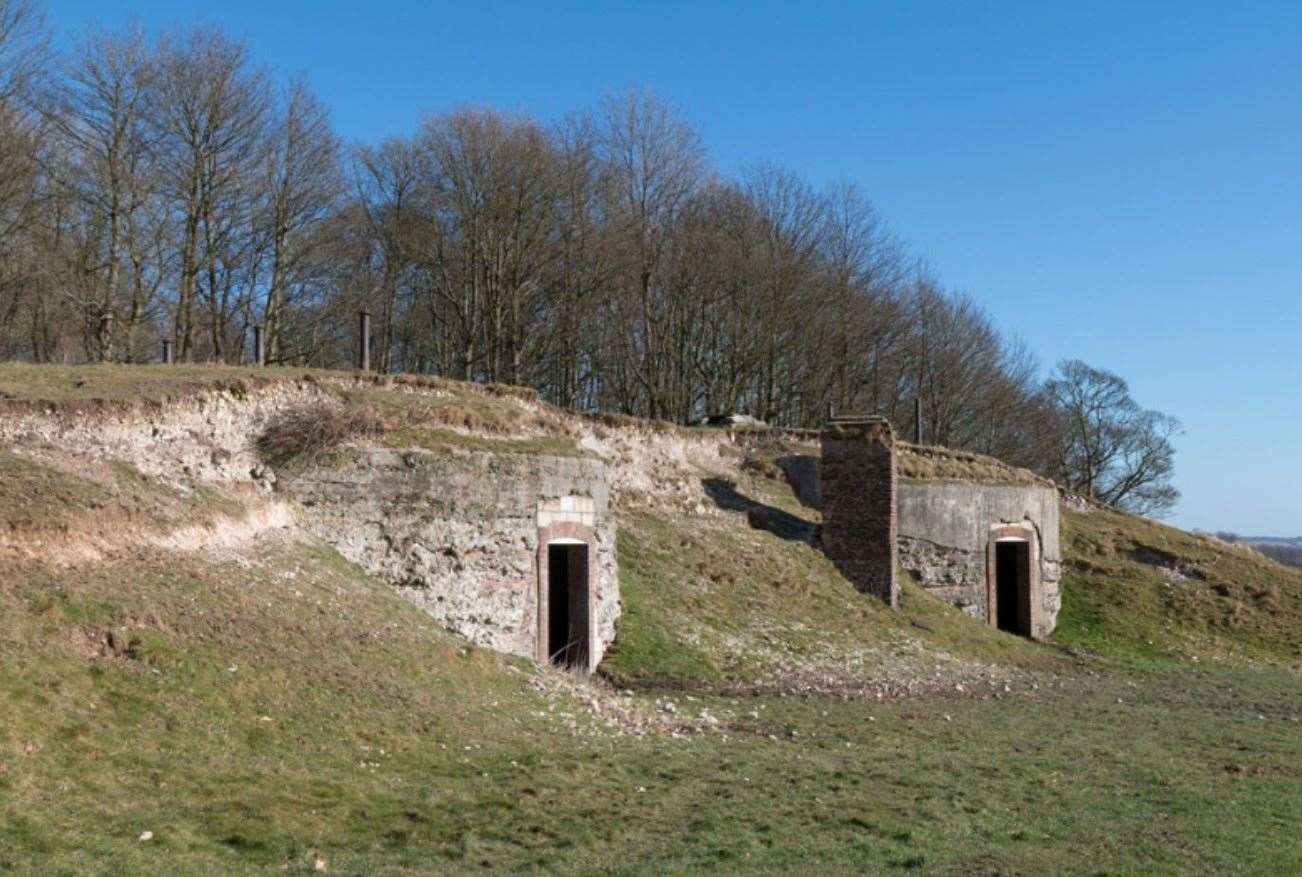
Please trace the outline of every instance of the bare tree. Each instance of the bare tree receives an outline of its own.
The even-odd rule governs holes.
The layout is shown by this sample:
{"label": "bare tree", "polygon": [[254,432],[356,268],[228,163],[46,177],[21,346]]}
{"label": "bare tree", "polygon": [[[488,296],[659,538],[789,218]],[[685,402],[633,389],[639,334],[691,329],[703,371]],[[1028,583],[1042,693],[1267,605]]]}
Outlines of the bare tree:
{"label": "bare tree", "polygon": [[522,382],[526,374],[526,358],[531,352],[550,260],[555,179],[554,155],[546,132],[533,120],[465,109],[428,119],[418,140],[428,171],[426,202],[435,226],[423,257],[429,290],[436,298],[434,310],[449,317],[460,335],[460,374],[492,381]]}
{"label": "bare tree", "polygon": [[34,99],[47,72],[49,36],[42,16],[30,0],[0,0],[0,356],[11,356],[23,347],[33,347],[40,335],[43,284],[49,281],[38,256],[33,226],[39,194],[42,135],[39,115],[33,111]]}
{"label": "bare tree", "polygon": [[544,365],[538,381],[549,397],[564,407],[596,408],[600,384],[603,334],[597,330],[595,316],[602,296],[611,288],[616,264],[610,240],[611,230],[601,214],[601,205],[610,201],[603,188],[611,183],[598,156],[596,126],[589,114],[573,114],[558,125],[552,133],[554,182],[552,257],[546,279],[544,349],[537,352]]}
{"label": "bare tree", "polygon": [[[353,176],[357,194],[355,215],[364,222],[362,254],[364,260],[358,267],[358,284],[366,290],[364,301],[372,301],[378,297],[380,304],[379,366],[381,371],[390,371],[394,363],[394,349],[399,311],[399,296],[418,252],[438,245],[439,240],[433,233],[432,223],[422,222],[430,214],[421,204],[421,189],[428,177],[421,151],[410,141],[390,137],[376,147],[359,147],[354,153]],[[417,224],[425,231],[423,242],[418,241]]]}
{"label": "bare tree", "polygon": [[163,149],[162,165],[179,232],[178,291],[175,322],[178,357],[189,360],[196,352],[196,304],[201,298],[207,309],[209,354],[220,359],[226,355],[231,319],[247,304],[240,298],[256,280],[256,248],[249,235],[255,195],[255,172],[265,145],[264,126],[269,100],[269,86],[264,74],[250,69],[246,47],[214,29],[198,28],[164,38],[160,45],[158,133]]}
{"label": "bare tree", "polygon": [[150,313],[159,285],[158,247],[149,245],[157,230],[157,178],[153,171],[153,135],[148,123],[153,109],[153,63],[145,37],[139,30],[129,29],[121,34],[98,33],[85,40],[73,53],[46,106],[62,161],[53,163],[49,177],[79,217],[79,245],[72,253],[78,264],[64,290],[83,317],[86,356],[99,361],[119,359],[119,343],[129,360],[137,331]]}
{"label": "bare tree", "polygon": [[32,0],[0,0],[0,106],[20,103],[31,94],[47,71],[49,62],[49,33],[42,14]]}
{"label": "bare tree", "polygon": [[1140,407],[1131,397],[1126,382],[1115,374],[1090,366],[1076,359],[1061,362],[1045,387],[1060,419],[1061,440],[1058,463],[1058,477],[1068,489],[1138,514],[1159,514],[1173,507],[1180,494],[1169,482],[1173,472],[1174,448],[1170,440],[1181,432],[1179,422],[1172,417]]}
{"label": "bare tree", "polygon": [[673,236],[676,219],[701,182],[705,155],[697,132],[671,105],[645,90],[629,90],[604,100],[599,116],[597,145],[610,184],[603,189],[610,201],[602,208],[613,226],[611,240],[617,271],[618,294],[610,299],[605,323],[612,331],[610,353],[615,359],[603,373],[603,391],[615,406],[655,417],[675,417],[667,392],[671,367],[671,314],[675,303],[657,275]]}
{"label": "bare tree", "polygon": [[306,294],[319,274],[321,260],[328,256],[318,245],[325,239],[314,230],[336,210],[344,187],[340,162],[340,142],[332,130],[326,109],[301,80],[293,80],[285,90],[272,119],[265,157],[264,198],[260,223],[269,250],[270,270],[263,308],[268,360],[281,360],[290,311]]}

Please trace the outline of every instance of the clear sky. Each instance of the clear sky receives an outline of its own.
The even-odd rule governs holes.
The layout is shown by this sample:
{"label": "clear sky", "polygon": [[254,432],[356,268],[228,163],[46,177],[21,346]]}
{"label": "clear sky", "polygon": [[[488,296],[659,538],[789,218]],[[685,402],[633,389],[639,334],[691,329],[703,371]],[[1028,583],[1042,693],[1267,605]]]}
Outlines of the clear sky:
{"label": "clear sky", "polygon": [[761,159],[796,169],[817,183],[847,178],[861,184],[896,231],[951,284],[976,296],[1004,329],[1025,338],[1045,365],[1073,356],[1126,376],[1138,401],[1181,418],[1187,430],[1177,447],[1178,525],[1259,534],[1302,535],[1302,2],[855,2],[455,3],[402,0],[46,0],[50,20],[62,34],[135,19],[150,29],[205,20],[248,40],[255,60],[281,73],[303,73],[331,107],[342,135],[362,141],[411,132],[422,114],[466,103],[518,109],[552,119],[626,85],[645,85],[678,104],[702,129],[715,164],[727,173]]}

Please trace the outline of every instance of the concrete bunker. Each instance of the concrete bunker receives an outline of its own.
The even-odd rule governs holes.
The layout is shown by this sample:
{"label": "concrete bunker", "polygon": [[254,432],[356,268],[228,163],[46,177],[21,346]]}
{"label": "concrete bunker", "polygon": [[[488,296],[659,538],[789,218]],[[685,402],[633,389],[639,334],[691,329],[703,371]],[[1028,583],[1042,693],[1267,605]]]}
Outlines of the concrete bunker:
{"label": "concrete bunker", "polygon": [[584,671],[594,670],[614,635],[619,606],[614,529],[608,515],[609,493],[606,467],[600,460],[578,456],[548,456],[461,450],[441,452],[360,447],[346,449],[328,469],[313,469],[282,482],[281,489],[300,502],[299,521],[351,561],[388,582],[454,632],[486,647]]}
{"label": "concrete bunker", "polygon": [[778,460],[801,501],[823,509],[822,547],[857,589],[878,596],[892,606],[898,605],[897,567],[929,591],[992,626],[1038,640],[1052,633],[1060,606],[1059,497],[1052,483],[989,458],[938,448],[925,448],[895,442],[889,423],[878,417],[832,418],[821,433],[821,459],[796,454]]}
{"label": "concrete bunker", "polygon": [[930,592],[994,627],[1039,640],[1052,632],[1060,604],[1059,500],[1056,488],[1046,484],[999,484],[956,481],[903,479],[898,487],[898,539],[900,567]]}

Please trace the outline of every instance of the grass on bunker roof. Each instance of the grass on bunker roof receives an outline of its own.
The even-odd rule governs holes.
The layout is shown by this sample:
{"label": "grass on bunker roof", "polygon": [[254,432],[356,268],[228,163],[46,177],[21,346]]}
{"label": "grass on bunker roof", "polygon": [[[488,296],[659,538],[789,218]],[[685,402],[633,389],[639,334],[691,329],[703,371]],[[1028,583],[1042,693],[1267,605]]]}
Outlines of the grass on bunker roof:
{"label": "grass on bunker roof", "polygon": [[453,449],[480,450],[504,453],[573,456],[581,453],[573,433],[556,410],[508,395],[486,392],[476,385],[457,382],[444,382],[442,392],[432,395],[403,393],[374,387],[363,387],[342,393],[348,407],[366,406],[377,414],[384,426],[378,437],[382,444],[395,448],[419,448],[438,451]]}
{"label": "grass on bunker roof", "polygon": [[901,479],[919,481],[952,481],[1002,485],[1031,486],[1052,486],[1052,482],[1027,469],[1012,466],[994,457],[944,447],[920,445],[900,441],[896,443],[898,472]]}
{"label": "grass on bunker roof", "polygon": [[168,529],[209,519],[215,514],[236,515],[243,509],[238,499],[201,484],[185,490],[147,478],[127,462],[110,460],[97,467],[97,477],[91,477],[88,464],[65,460],[60,466],[0,447],[0,543],[43,536],[59,536],[94,530],[106,535],[125,524]]}
{"label": "grass on bunker roof", "polygon": [[539,401],[535,390],[494,384],[481,384],[431,376],[400,374],[385,375],[352,371],[279,366],[261,368],[208,363],[148,364],[86,364],[82,365],[38,364],[0,361],[0,408],[64,411],[110,411],[120,407],[157,406],[215,390],[242,394],[278,383],[304,380],[317,382],[347,398],[352,392],[393,400],[400,407],[418,404],[418,400],[433,401],[432,408],[441,408],[442,425],[501,432],[532,425],[519,417],[527,404],[534,409],[533,426],[549,418],[559,424],[554,410]]}

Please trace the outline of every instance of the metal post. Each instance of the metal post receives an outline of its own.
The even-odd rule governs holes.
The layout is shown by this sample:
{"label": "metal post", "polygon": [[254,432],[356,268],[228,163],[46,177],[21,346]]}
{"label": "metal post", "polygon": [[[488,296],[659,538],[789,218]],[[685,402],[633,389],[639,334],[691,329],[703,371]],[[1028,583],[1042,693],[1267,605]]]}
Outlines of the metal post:
{"label": "metal post", "polygon": [[915,400],[915,434],[914,432],[915,443],[921,445],[923,438],[922,403],[919,396]]}
{"label": "metal post", "polygon": [[162,360],[163,364],[170,365],[174,363],[173,348],[174,341],[167,338],[162,341]]}
{"label": "metal post", "polygon": [[359,312],[359,369],[364,372],[370,371],[370,312],[364,309]]}
{"label": "metal post", "polygon": [[834,418],[835,409],[832,402],[828,401],[826,404],[826,420],[829,425]]}
{"label": "metal post", "polygon": [[264,331],[262,324],[255,324],[254,328],[254,364],[259,367],[265,366],[266,362],[266,355]]}

